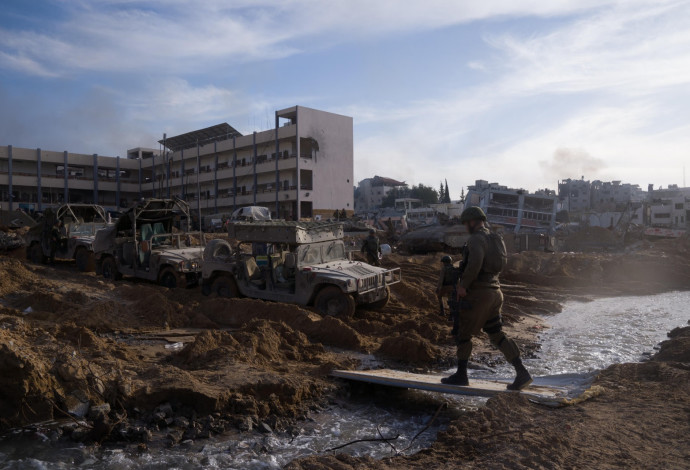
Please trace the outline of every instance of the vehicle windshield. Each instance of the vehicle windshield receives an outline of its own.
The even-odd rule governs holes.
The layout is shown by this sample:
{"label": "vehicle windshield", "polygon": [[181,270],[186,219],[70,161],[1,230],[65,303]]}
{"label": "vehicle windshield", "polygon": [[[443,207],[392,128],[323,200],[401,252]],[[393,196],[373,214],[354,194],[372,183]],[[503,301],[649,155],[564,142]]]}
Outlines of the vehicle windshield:
{"label": "vehicle windshield", "polygon": [[107,226],[105,223],[95,223],[91,224],[88,223],[84,224],[74,224],[70,227],[69,232],[69,236],[87,236],[94,235],[99,230]]}
{"label": "vehicle windshield", "polygon": [[320,247],[313,245],[306,245],[303,249],[300,259],[301,263],[306,265],[313,264],[320,264]]}
{"label": "vehicle windshield", "polygon": [[323,258],[323,262],[338,261],[345,259],[345,250],[343,242],[334,241],[324,248]]}

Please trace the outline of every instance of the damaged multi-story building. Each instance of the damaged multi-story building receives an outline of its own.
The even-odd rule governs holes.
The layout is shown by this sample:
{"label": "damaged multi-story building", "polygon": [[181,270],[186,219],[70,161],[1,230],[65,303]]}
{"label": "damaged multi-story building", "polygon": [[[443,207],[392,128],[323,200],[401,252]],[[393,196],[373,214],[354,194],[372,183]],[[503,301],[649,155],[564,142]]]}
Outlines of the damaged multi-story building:
{"label": "damaged multi-story building", "polygon": [[558,210],[558,200],[555,191],[545,189],[531,193],[527,190],[510,188],[483,180],[477,180],[474,185],[468,187],[468,191],[464,205],[481,207],[487,215],[489,222],[499,224],[516,232],[527,230],[540,231],[548,231],[554,228],[556,221],[556,214]]}

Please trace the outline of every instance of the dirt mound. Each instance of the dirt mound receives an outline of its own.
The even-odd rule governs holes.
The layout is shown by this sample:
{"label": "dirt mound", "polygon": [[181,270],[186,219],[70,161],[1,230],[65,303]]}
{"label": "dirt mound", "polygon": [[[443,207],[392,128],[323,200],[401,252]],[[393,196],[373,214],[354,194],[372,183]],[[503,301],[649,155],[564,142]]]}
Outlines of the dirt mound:
{"label": "dirt mound", "polygon": [[203,301],[199,308],[210,320],[220,325],[233,326],[243,325],[255,319],[260,319],[278,322],[283,322],[295,330],[304,333],[312,342],[319,342],[325,345],[356,350],[368,350],[369,346],[364,338],[342,320],[332,317],[323,317],[292,304],[273,303],[247,299],[220,299],[216,298]]}
{"label": "dirt mound", "polygon": [[50,373],[51,365],[48,357],[36,350],[30,343],[32,336],[31,331],[21,319],[3,316],[0,320],[0,375],[2,379],[2,387],[0,387],[0,428],[7,427],[23,423],[48,419],[52,418],[54,391],[57,387],[56,381]]}
{"label": "dirt mound", "polygon": [[9,294],[28,288],[38,281],[38,277],[33,271],[29,270],[23,262],[13,258],[1,257],[0,260],[0,296],[4,297]]}
{"label": "dirt mound", "polygon": [[377,355],[404,363],[419,365],[428,365],[435,362],[441,357],[439,348],[435,346],[414,332],[405,332],[405,333],[385,338],[377,351]]}
{"label": "dirt mound", "polygon": [[274,362],[279,363],[286,361],[299,361],[310,362],[325,351],[321,345],[310,343],[304,334],[294,330],[284,323],[272,322],[264,320],[253,320],[238,331],[229,332],[208,330],[201,333],[178,354],[175,362],[184,367],[192,369],[204,368],[216,361],[220,360],[228,362],[243,362],[264,365]]}

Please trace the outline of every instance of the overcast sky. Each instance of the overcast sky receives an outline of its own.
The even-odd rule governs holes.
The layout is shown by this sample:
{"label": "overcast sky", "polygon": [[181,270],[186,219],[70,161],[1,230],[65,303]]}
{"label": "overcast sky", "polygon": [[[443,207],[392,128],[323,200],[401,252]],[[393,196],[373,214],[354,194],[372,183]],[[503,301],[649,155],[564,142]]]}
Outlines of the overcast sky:
{"label": "overcast sky", "polygon": [[477,178],[530,189],[554,187],[563,178],[614,179],[645,185],[683,184],[683,166],[690,163],[690,1],[440,0],[208,0],[202,1],[72,0],[35,1],[3,0],[0,12],[0,144],[117,156],[136,146],[156,147],[164,131],[170,136],[225,121],[244,133],[270,128],[275,110],[297,104],[353,116],[355,125],[355,180],[377,175],[436,186],[441,178],[447,178],[454,198]]}

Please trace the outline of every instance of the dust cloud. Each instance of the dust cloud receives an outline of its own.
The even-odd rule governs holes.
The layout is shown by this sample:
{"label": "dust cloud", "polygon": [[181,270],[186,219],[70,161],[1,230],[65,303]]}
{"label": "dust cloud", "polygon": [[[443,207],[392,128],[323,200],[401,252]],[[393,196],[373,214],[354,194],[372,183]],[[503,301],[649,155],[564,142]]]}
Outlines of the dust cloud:
{"label": "dust cloud", "polygon": [[539,163],[546,176],[552,180],[558,180],[568,178],[576,178],[580,175],[587,175],[588,178],[595,177],[607,166],[602,159],[593,156],[583,149],[577,148],[566,148],[562,147],[555,150],[550,160],[541,160]]}

